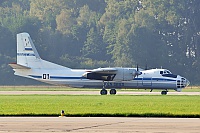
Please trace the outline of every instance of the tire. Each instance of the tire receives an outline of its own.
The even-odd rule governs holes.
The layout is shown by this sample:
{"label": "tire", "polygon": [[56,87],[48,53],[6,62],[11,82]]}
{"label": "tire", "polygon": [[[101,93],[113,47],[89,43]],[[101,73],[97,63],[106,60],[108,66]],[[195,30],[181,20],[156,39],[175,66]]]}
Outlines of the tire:
{"label": "tire", "polygon": [[115,89],[111,89],[110,92],[111,95],[115,95],[116,94],[116,90]]}
{"label": "tire", "polygon": [[103,89],[100,91],[101,96],[102,95],[107,95],[107,90]]}
{"label": "tire", "polygon": [[167,91],[162,91],[161,94],[163,95],[167,95]]}

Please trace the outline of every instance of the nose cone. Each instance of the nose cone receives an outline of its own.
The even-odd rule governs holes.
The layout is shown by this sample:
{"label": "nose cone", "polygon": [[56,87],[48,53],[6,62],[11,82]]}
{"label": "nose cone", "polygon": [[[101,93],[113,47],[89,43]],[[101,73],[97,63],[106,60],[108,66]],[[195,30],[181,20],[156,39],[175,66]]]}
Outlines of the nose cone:
{"label": "nose cone", "polygon": [[182,91],[183,88],[187,87],[190,83],[187,79],[178,75],[177,86],[177,88],[175,90],[179,92]]}
{"label": "nose cone", "polygon": [[187,87],[190,83],[187,79],[178,75],[177,86],[177,88],[183,88]]}
{"label": "nose cone", "polygon": [[186,87],[190,85],[189,79],[188,81],[186,78]]}
{"label": "nose cone", "polygon": [[183,83],[184,88],[188,86],[189,86],[190,83],[189,80],[185,79],[187,78],[182,77],[181,79],[182,85]]}

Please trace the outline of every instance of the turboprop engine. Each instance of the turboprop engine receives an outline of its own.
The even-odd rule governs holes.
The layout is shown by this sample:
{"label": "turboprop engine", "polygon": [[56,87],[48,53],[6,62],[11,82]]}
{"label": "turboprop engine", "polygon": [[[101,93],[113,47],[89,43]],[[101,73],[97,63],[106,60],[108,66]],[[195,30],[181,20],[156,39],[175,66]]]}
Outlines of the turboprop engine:
{"label": "turboprop engine", "polygon": [[132,68],[117,68],[117,70],[118,70],[116,75],[113,80],[114,81],[128,81],[132,80],[138,75],[138,71]]}
{"label": "turboprop engine", "polygon": [[88,79],[96,80],[111,81],[128,81],[133,80],[136,76],[141,74],[141,72],[140,72],[134,68],[97,68],[99,69],[94,69],[83,74],[83,78],[84,77]]}

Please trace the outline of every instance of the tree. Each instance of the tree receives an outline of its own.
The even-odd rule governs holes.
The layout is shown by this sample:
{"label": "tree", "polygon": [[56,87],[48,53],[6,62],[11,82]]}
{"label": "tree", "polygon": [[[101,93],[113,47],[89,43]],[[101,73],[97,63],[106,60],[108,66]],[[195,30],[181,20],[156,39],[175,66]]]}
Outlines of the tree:
{"label": "tree", "polygon": [[95,28],[91,28],[87,35],[87,40],[86,40],[82,49],[82,54],[83,52],[84,57],[86,57],[99,60],[106,59],[106,52],[104,44],[102,42],[101,36],[99,35],[97,30]]}
{"label": "tree", "polygon": [[61,0],[57,1],[53,0],[31,0],[30,7],[30,15],[36,17],[40,20],[41,20],[44,26],[49,28],[56,29],[56,17],[59,13],[60,15],[61,10],[66,9],[67,7],[66,3],[65,5],[65,0]]}
{"label": "tree", "polygon": [[63,9],[59,15],[57,15],[56,19],[57,27],[56,29],[62,33],[68,35],[68,37],[71,33],[72,34],[73,27],[76,25],[76,21],[74,17],[73,16],[73,12],[72,14],[71,10]]}
{"label": "tree", "polygon": [[0,7],[0,22],[2,26],[7,28],[14,34],[12,35],[16,35],[17,32],[18,34],[19,29],[26,23],[28,16],[27,14],[23,12],[22,7],[21,9],[20,5],[16,4],[12,4],[12,7],[4,7],[6,8]]}
{"label": "tree", "polygon": [[96,23],[98,18],[96,13],[90,10],[88,6],[86,5],[84,5],[84,6],[80,8],[79,15],[77,19],[77,23],[78,25],[86,28],[91,27],[97,26],[96,25]]}

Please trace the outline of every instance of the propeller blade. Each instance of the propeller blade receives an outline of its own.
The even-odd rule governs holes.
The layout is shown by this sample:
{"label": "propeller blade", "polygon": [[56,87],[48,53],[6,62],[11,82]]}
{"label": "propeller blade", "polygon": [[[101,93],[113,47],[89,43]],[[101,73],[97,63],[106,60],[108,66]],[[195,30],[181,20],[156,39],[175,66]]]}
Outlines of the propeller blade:
{"label": "propeller blade", "polygon": [[140,73],[139,68],[137,63],[137,65],[136,76],[139,77],[137,76],[141,74]]}
{"label": "propeller blade", "polygon": [[145,70],[148,70],[147,65],[146,63]]}

